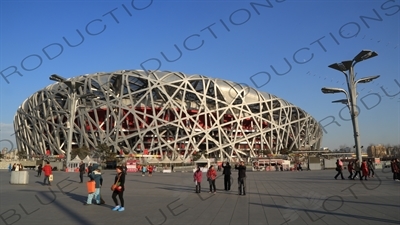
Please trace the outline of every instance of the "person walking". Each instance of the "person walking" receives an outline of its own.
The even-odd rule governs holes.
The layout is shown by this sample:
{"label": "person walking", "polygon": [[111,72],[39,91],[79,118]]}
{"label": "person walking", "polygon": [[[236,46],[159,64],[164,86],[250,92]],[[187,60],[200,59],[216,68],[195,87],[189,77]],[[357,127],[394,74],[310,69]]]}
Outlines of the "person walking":
{"label": "person walking", "polygon": [[12,167],[11,162],[8,167],[8,171],[11,172],[12,171]]}
{"label": "person walking", "polygon": [[362,164],[361,165],[362,176],[360,180],[362,180],[363,176],[365,180],[367,180],[368,172],[368,166],[366,160],[363,160]]}
{"label": "person walking", "polygon": [[142,167],[142,176],[145,176],[147,169],[147,168],[144,164]]}
{"label": "person walking", "polygon": [[238,170],[238,185],[239,195],[246,195],[246,167],[243,161],[241,161],[240,164],[236,164],[235,167],[236,170]]}
{"label": "person walking", "polygon": [[80,180],[80,183],[83,183],[83,176],[85,172],[85,165],[83,161],[81,161],[79,165]]}
{"label": "person walking", "polygon": [[123,171],[125,174],[126,176],[127,174],[128,168],[127,167],[127,163],[124,163],[122,167],[123,167]]}
{"label": "person walking", "polygon": [[354,180],[357,176],[357,174],[360,178],[361,181],[362,177],[362,176],[360,172],[361,170],[361,168],[359,164],[359,160],[357,158],[354,163],[354,171],[355,171],[354,175],[352,179]]}
{"label": "person walking", "polygon": [[217,175],[213,165],[211,165],[208,170],[207,173],[207,180],[209,181],[209,185],[210,189],[209,193],[214,193],[215,195],[216,191],[216,187],[215,183],[216,177]]}
{"label": "person walking", "polygon": [[103,183],[103,180],[101,172],[99,169],[97,164],[94,164],[92,167],[93,171],[89,174],[90,181],[91,180],[95,181],[95,192],[91,193],[88,194],[88,196],[87,200],[84,205],[91,205],[92,203],[93,197],[96,202],[97,206],[101,204],[101,196],[100,189]]}
{"label": "person walking", "polygon": [[393,180],[396,181],[400,181],[400,163],[398,159],[396,158],[392,160],[391,166],[393,174]]}
{"label": "person walking", "polygon": [[393,174],[393,180],[396,181],[397,181],[397,171],[398,169],[396,165],[396,161],[397,160],[393,159],[391,161],[391,170]]}
{"label": "person walking", "polygon": [[375,174],[374,169],[375,171],[375,166],[373,162],[372,163],[372,159],[368,159],[367,163],[368,167],[368,177],[371,178],[369,177],[373,178]]}
{"label": "person walking", "polygon": [[400,162],[398,158],[397,159],[396,157],[395,162],[397,166],[397,171],[396,178],[397,176],[397,181],[400,181]]}
{"label": "person walking", "polygon": [[47,181],[49,186],[51,186],[51,184],[49,178],[51,174],[52,176],[52,168],[49,161],[48,160],[46,164],[42,169],[44,173],[44,178],[43,185],[46,185],[46,181]]}
{"label": "person walking", "polygon": [[94,171],[93,164],[91,163],[89,163],[87,170],[88,168],[88,176],[90,179],[90,174]]}
{"label": "person walking", "polygon": [[201,193],[201,188],[202,176],[202,172],[200,168],[200,166],[198,166],[196,171],[194,172],[193,176],[195,184],[195,192],[197,193]]}
{"label": "person walking", "polygon": [[333,178],[338,179],[336,178],[340,175],[342,180],[346,179],[343,177],[342,169],[343,171],[343,162],[339,159],[337,159],[336,165],[336,169],[337,173],[335,177]]}
{"label": "person walking", "polygon": [[153,167],[154,166],[150,165],[148,167],[148,176],[152,176],[153,171]]}
{"label": "person walking", "polygon": [[37,173],[37,177],[41,177],[42,169],[43,168],[42,164],[39,164]]}
{"label": "person walking", "polygon": [[[116,171],[117,173],[114,180],[114,183],[117,187],[113,190],[112,197],[112,198],[116,206],[111,210],[115,211],[119,211],[120,212],[125,210],[124,205],[124,201],[123,194],[125,190],[124,184],[125,182],[125,174],[123,171],[123,170],[122,166],[117,166]],[[120,203],[121,204],[118,203],[117,196],[118,196]]]}
{"label": "person walking", "polygon": [[300,161],[297,166],[297,171],[303,171],[302,167],[302,163]]}
{"label": "person walking", "polygon": [[353,162],[351,161],[349,161],[347,167],[348,171],[350,175],[347,177],[350,179],[354,179],[352,178],[353,176],[353,168],[354,170],[353,166]]}
{"label": "person walking", "polygon": [[227,162],[222,165],[224,177],[224,187],[225,191],[229,191],[231,186],[231,167],[229,163],[230,162]]}

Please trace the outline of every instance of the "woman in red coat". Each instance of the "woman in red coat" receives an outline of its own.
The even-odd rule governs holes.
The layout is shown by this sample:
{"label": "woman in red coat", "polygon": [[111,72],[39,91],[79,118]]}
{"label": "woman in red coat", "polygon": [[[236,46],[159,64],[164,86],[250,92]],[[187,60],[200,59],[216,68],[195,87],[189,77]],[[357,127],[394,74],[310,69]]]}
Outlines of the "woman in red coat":
{"label": "woman in red coat", "polygon": [[215,180],[217,176],[216,172],[213,165],[211,165],[208,170],[207,173],[207,179],[209,182],[210,188],[210,192],[208,193],[214,193],[215,195],[216,191]]}
{"label": "woman in red coat", "polygon": [[366,160],[363,160],[361,167],[362,173],[361,181],[364,176],[365,180],[367,180],[368,172],[369,174],[368,167]]}
{"label": "woman in red coat", "polygon": [[198,166],[196,171],[194,172],[193,177],[194,178],[195,186],[196,193],[201,193],[201,188],[202,176],[202,172],[199,166]]}
{"label": "woman in red coat", "polygon": [[150,165],[148,167],[148,172],[149,172],[148,176],[152,176],[153,171],[153,167],[154,166]]}

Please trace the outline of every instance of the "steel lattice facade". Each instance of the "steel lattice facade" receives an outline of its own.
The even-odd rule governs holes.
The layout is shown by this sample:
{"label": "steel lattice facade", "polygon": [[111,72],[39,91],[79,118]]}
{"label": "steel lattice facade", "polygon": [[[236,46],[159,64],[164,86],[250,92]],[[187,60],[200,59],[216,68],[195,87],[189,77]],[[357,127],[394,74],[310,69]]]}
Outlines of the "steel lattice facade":
{"label": "steel lattice facade", "polygon": [[55,83],[35,93],[23,102],[16,114],[14,122],[18,149],[23,150],[30,154],[64,154],[66,148],[72,104],[68,99],[73,91],[80,96],[90,93],[96,94],[96,98],[89,99],[78,97],[76,102],[75,119],[73,126],[73,147],[87,146],[92,150],[104,142],[116,150],[123,150],[125,154],[169,155],[172,159],[180,155],[185,159],[200,151],[212,157],[225,159],[255,157],[268,150],[273,154],[279,154],[281,150],[298,150],[310,148],[319,149],[322,138],[322,129],[317,121],[300,108],[275,96],[234,82],[197,75],[188,76],[182,73],[172,72],[124,70],[111,73],[99,73],[80,76],[68,79],[80,84],[73,90],[66,83]]}

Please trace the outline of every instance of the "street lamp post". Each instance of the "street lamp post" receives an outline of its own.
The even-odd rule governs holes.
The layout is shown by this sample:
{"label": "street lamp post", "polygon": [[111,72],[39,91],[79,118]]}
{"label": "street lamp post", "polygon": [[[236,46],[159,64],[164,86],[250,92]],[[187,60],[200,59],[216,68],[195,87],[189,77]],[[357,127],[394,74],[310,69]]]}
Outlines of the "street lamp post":
{"label": "street lamp post", "polygon": [[[71,155],[72,145],[74,126],[74,122],[76,117],[75,113],[76,113],[77,104],[79,99],[86,98],[92,98],[96,97],[94,94],[90,93],[85,94],[78,96],[78,90],[81,86],[85,85],[83,83],[74,81],[71,81],[56,74],[54,74],[49,77],[50,80],[65,84],[68,86],[69,90],[68,96],[69,102],[69,128],[67,140],[66,159],[66,166],[68,167],[69,163],[71,160]],[[73,171],[69,171],[67,172],[71,172]]]}
{"label": "street lamp post", "polygon": [[[322,88],[321,91],[325,94],[337,93],[342,92],[346,94],[346,99],[337,100],[332,103],[342,103],[347,105],[349,109],[351,117],[353,128],[354,137],[356,152],[357,159],[359,160],[359,165],[361,165],[362,159],[362,154],[360,146],[360,137],[358,123],[357,97],[356,87],[358,83],[367,83],[379,77],[379,75],[366,77],[355,80],[354,68],[357,63],[370,58],[374,57],[378,55],[377,53],[369,50],[362,50],[359,54],[354,57],[353,60],[349,60],[329,65],[330,68],[337,70],[341,72],[345,75],[348,88],[348,91],[340,88]],[[348,71],[348,74],[345,72]]]}

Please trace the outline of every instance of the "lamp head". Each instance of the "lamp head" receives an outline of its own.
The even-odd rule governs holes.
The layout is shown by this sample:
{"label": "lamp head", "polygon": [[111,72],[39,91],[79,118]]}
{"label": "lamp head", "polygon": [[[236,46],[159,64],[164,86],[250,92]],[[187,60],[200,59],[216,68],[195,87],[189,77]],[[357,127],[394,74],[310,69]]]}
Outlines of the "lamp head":
{"label": "lamp head", "polygon": [[321,89],[322,93],[327,94],[339,93],[342,92],[347,94],[347,93],[344,89],[340,88],[334,88],[324,87]]}
{"label": "lamp head", "polygon": [[347,71],[351,68],[353,61],[351,60],[346,60],[348,61],[343,61],[339,63],[335,63],[328,66],[329,67],[333,69],[335,69],[342,72]]}
{"label": "lamp head", "polygon": [[361,78],[360,79],[355,82],[357,83],[367,83],[373,81],[373,80],[378,78],[381,76],[379,75],[374,75],[376,76],[372,76]]}
{"label": "lamp head", "polygon": [[376,52],[369,50],[362,50],[359,54],[354,57],[353,61],[358,62],[374,57],[378,55]]}

